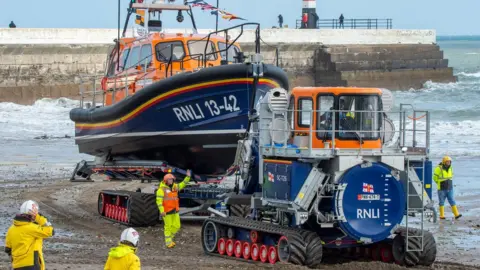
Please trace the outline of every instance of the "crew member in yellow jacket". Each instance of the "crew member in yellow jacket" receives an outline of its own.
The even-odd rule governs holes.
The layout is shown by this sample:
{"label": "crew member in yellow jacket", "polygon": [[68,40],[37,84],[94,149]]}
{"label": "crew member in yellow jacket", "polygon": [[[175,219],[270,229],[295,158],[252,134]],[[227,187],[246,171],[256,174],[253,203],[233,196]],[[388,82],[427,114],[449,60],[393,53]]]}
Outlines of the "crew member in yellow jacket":
{"label": "crew member in yellow jacket", "polygon": [[118,246],[110,249],[109,255],[106,263],[103,270],[141,270],[141,265],[139,257],[135,254],[138,246],[139,238],[139,233],[132,228],[126,228],[122,233],[120,238],[120,242]]}
{"label": "crew member in yellow jacket", "polygon": [[54,229],[50,222],[38,212],[39,208],[38,204],[32,200],[28,200],[21,205],[20,211],[15,217],[12,225],[8,230],[6,235],[5,252],[11,257],[13,269],[32,269],[45,270],[45,263],[42,250],[43,248],[43,239],[51,237],[54,235]]}
{"label": "crew member in yellow jacket", "polygon": [[453,169],[451,164],[452,160],[449,156],[444,156],[442,161],[435,169],[433,178],[437,186],[438,190],[439,205],[440,219],[445,219],[444,208],[444,203],[447,198],[452,210],[456,220],[462,216],[459,212],[454,198],[453,189]]}
{"label": "crew member in yellow jacket", "polygon": [[164,229],[165,243],[168,248],[172,248],[176,245],[173,239],[175,235],[181,227],[179,213],[179,203],[178,192],[184,188],[191,179],[191,171],[187,170],[187,175],[181,183],[175,183],[175,176],[171,174],[166,174],[163,179],[163,182],[161,182],[158,189],[156,193],[156,202],[159,209],[159,212],[162,217],[164,224]]}

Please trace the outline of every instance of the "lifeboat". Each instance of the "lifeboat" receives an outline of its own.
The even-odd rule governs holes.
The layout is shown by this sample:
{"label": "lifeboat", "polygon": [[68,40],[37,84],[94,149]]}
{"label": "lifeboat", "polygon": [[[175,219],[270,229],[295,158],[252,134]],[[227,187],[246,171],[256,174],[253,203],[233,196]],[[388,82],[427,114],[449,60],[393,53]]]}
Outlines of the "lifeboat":
{"label": "lifeboat", "polygon": [[[203,35],[197,33],[190,5],[130,3],[128,18],[134,12],[142,14],[154,14],[172,10],[178,12],[177,21],[182,12],[188,12],[194,25],[192,33],[168,33],[161,28],[162,20],[149,17],[146,30],[134,37],[125,37],[128,19],[122,37],[116,40],[109,57],[105,74],[101,82],[104,105],[87,108],[76,108],[70,111],[70,119],[75,122],[75,141],[81,153],[92,155],[102,162],[120,160],[154,161],[159,160],[165,161],[174,166],[193,169],[197,174],[222,174],[233,164],[238,140],[249,130],[249,114],[261,96],[273,88],[288,88],[287,74],[280,68],[257,61],[260,57],[260,30],[258,24],[248,23]],[[231,38],[231,32],[243,34],[244,28],[256,27],[256,54],[247,62],[236,37]]]}

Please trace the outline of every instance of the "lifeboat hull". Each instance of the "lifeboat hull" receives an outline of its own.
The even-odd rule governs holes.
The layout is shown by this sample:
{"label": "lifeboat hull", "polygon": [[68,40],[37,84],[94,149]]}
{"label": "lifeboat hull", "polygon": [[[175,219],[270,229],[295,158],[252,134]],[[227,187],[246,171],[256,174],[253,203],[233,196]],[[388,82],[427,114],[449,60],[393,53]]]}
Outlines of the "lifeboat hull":
{"label": "lifeboat hull", "polygon": [[262,94],[276,87],[288,89],[288,80],[284,71],[274,66],[264,64],[264,73],[254,88],[252,73],[252,65],[242,64],[210,67],[193,73],[178,74],[145,87],[133,95],[110,106],[88,109],[75,108],[70,113],[70,117],[75,123],[75,140],[80,152],[96,156],[108,156],[114,159],[164,160],[175,166],[194,169],[197,173],[209,174],[222,173],[233,163],[237,143],[241,135],[245,133],[248,126],[248,113],[252,102],[256,103]]}

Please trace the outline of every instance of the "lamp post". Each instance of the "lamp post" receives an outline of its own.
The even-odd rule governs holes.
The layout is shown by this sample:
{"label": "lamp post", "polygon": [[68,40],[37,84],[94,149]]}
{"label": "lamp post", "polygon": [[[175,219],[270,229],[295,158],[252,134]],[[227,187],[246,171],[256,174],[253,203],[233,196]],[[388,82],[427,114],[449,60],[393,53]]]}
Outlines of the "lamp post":
{"label": "lamp post", "polygon": [[216,16],[216,31],[218,31],[218,23],[219,9],[219,0],[217,0],[217,4],[216,5],[217,9]]}

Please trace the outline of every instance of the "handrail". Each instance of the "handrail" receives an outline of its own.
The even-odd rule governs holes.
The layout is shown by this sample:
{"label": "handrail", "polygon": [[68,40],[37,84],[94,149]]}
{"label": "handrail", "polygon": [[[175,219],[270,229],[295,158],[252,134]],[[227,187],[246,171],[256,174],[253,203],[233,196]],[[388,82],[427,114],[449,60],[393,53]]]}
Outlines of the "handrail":
{"label": "handrail", "polygon": [[[145,60],[155,57],[160,63],[158,70],[161,70],[165,65],[165,79],[173,75],[173,63],[178,62],[181,70],[184,70],[184,63],[188,61],[195,60],[197,61],[198,68],[206,68],[208,59],[210,55],[218,55],[221,64],[224,64],[223,59],[222,52],[226,52],[225,57],[226,64],[229,64],[229,51],[244,33],[244,27],[251,25],[256,26],[255,37],[256,53],[260,52],[260,23],[245,23],[239,25],[220,30],[214,31],[199,39],[191,40],[194,42],[202,42],[206,40],[205,47],[203,53],[190,54],[190,48],[188,48],[188,54],[186,54],[185,47],[187,45],[182,42],[182,46],[184,49],[184,54],[182,58],[174,61],[173,46],[171,44],[159,50],[158,51],[155,45],[153,52],[131,64],[121,63],[119,58],[116,64],[118,69],[116,67],[114,74],[108,74],[111,69],[108,66],[114,64],[112,56],[115,48],[110,53],[110,57],[106,60],[108,61],[106,70],[108,75],[102,76],[102,79],[110,80],[114,79],[113,88],[103,91],[104,96],[106,92],[113,92],[112,101],[115,104],[115,93],[120,89],[125,88],[125,98],[127,98],[129,94],[129,87],[132,81],[128,79],[129,71],[132,67],[137,67],[145,62],[144,67],[144,72],[143,76],[138,77],[133,81],[141,80],[143,77],[144,82],[147,74],[148,64]],[[212,35],[215,35],[222,32],[225,33],[225,49],[220,49],[216,43],[211,49],[211,52],[207,52],[211,42]],[[231,41],[229,40],[228,31],[236,28],[240,28],[240,31],[236,37]],[[170,56],[165,63],[160,55],[162,51],[170,48]],[[82,101],[81,107],[83,107],[83,95],[88,92],[81,91]],[[135,71],[130,73],[130,75],[134,74],[138,76],[138,72]],[[117,81],[120,81],[121,86],[117,86]],[[122,68],[122,72],[118,72],[120,67]],[[94,91],[94,97],[96,93],[96,88]],[[125,85],[121,82],[125,80]],[[244,61],[239,59],[236,61]]]}
{"label": "handrail", "polygon": [[[337,137],[341,133],[357,133],[357,138],[360,144],[359,148],[355,148],[349,149],[342,147],[343,150],[353,150],[362,152],[362,141],[376,140],[380,139],[382,142],[381,148],[375,149],[364,149],[376,151],[383,150],[384,148],[393,149],[403,152],[405,147],[407,148],[406,154],[417,155],[429,155],[430,143],[430,119],[428,111],[417,110],[413,110],[413,115],[423,114],[427,117],[409,119],[403,110],[398,111],[364,110],[311,110],[290,109],[281,111],[288,115],[286,121],[288,126],[275,128],[265,128],[265,125],[260,125],[257,131],[252,134],[268,131],[269,132],[281,132],[290,133],[285,138],[285,142],[282,146],[275,145],[272,135],[268,140],[260,139],[263,143],[268,142],[273,147],[288,148],[287,145],[294,144],[292,140],[294,136],[304,136],[308,135],[309,140],[308,145],[304,145],[299,148],[314,149],[313,144],[313,139],[331,143],[328,149],[332,151],[336,150],[336,141]],[[363,125],[357,125],[360,129],[345,127],[341,128],[339,112],[345,113],[350,112],[355,112],[355,120],[360,119],[361,123],[368,118],[362,118],[364,113],[373,114],[376,119],[375,129],[362,129]],[[308,124],[302,129],[296,129],[291,127],[291,117],[298,119],[297,113],[310,113],[310,119]],[[331,113],[331,124],[325,126],[321,126],[318,119],[319,115],[326,112]],[[387,121],[397,121],[401,124],[396,123],[394,130],[389,131],[384,128]],[[274,113],[268,116],[260,115],[260,122],[265,121],[272,121],[276,118]],[[393,137],[386,146],[385,137],[389,132]],[[355,137],[347,136],[339,140],[355,140]],[[386,115],[398,115],[398,119],[393,118],[386,117]],[[417,122],[423,123],[422,129],[417,127]],[[407,132],[411,141],[407,143],[406,137]],[[323,133],[324,137],[318,137],[319,133]],[[268,106],[265,102],[262,106]],[[419,146],[419,134],[421,141]],[[262,144],[261,147],[269,147]],[[369,133],[375,135],[370,137]],[[408,120],[408,127],[406,123]]]}
{"label": "handrail", "polygon": [[[393,20],[389,18],[385,19],[381,19],[373,18],[375,19],[367,18],[365,19],[344,19],[343,24],[341,23],[339,19],[319,19],[316,24],[316,28],[319,29],[323,28],[340,29],[348,28],[353,29],[377,29],[381,28],[388,29],[393,29]],[[296,22],[296,29],[302,28],[302,20],[298,19]]]}

